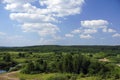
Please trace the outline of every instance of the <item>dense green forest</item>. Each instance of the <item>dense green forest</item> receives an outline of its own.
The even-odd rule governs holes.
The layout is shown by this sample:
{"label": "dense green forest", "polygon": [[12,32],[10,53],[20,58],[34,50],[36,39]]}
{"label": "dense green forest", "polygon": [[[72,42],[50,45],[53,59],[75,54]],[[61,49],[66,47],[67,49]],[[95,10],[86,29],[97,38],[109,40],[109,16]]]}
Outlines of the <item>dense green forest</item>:
{"label": "dense green forest", "polygon": [[[44,46],[39,46],[21,47],[0,47],[0,69],[6,70],[9,71],[20,71],[21,74],[39,74],[43,73],[47,74],[52,73],[57,73],[62,74],[58,76],[54,76],[47,79],[48,80],[79,80],[78,76],[83,77],[88,77],[95,76],[98,78],[95,80],[104,80],[102,79],[109,80],[119,80],[120,78],[120,66],[119,68],[120,62],[120,46],[61,46],[48,45]],[[68,74],[66,75],[62,75],[63,74]]]}
{"label": "dense green forest", "polygon": [[81,52],[86,53],[92,53],[101,52],[99,51],[104,52],[110,53],[108,52],[112,53],[113,51],[114,53],[118,53],[120,49],[120,46],[66,46],[52,45],[44,45],[42,46],[35,46],[21,47],[0,47],[0,51],[24,51],[29,52],[27,51],[38,52],[74,52],[81,53],[79,52],[83,53]]}

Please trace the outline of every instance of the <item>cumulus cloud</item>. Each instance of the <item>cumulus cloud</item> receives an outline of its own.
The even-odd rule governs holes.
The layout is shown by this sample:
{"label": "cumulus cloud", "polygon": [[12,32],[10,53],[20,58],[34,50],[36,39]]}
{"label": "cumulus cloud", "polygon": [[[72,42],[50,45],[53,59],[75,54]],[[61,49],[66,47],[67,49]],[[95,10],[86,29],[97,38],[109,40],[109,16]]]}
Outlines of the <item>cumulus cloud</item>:
{"label": "cumulus cloud", "polygon": [[28,13],[12,13],[11,12],[10,17],[12,20],[16,20],[16,21],[25,23],[26,22],[36,23],[39,22],[56,22],[55,18],[54,18],[50,16],[41,15]]}
{"label": "cumulus cloud", "polygon": [[109,23],[107,22],[109,21],[103,20],[84,20],[86,21],[81,21],[81,26],[88,28],[106,28]]}
{"label": "cumulus cloud", "polygon": [[103,32],[107,32],[107,28],[103,28],[102,30]]}
{"label": "cumulus cloud", "polygon": [[86,35],[87,34],[82,34],[81,33],[80,38],[84,39],[88,39],[92,38],[92,36],[88,34]]}
{"label": "cumulus cloud", "polygon": [[108,32],[116,32],[116,30],[112,29],[108,29]]}
{"label": "cumulus cloud", "polygon": [[72,15],[79,14],[81,12],[81,8],[84,2],[84,0],[40,0],[40,4],[44,6],[44,5],[47,6],[48,11],[50,9],[52,13],[53,11],[53,15],[56,16],[60,17]]}
{"label": "cumulus cloud", "polygon": [[[98,20],[85,20],[80,22],[81,27],[72,31],[71,30],[71,34],[79,34],[80,36],[80,38],[87,39],[89,39],[93,37],[89,34],[94,34],[98,32],[98,29],[102,29],[106,29],[109,23],[107,20],[104,20],[100,19]],[[109,32],[112,32],[111,28],[110,30],[109,28]],[[106,30],[104,30],[104,31],[105,31]]]}
{"label": "cumulus cloud", "polygon": [[5,0],[2,2],[7,3],[19,3],[17,2],[22,3],[32,2],[36,0]]}
{"label": "cumulus cloud", "polygon": [[[84,0],[3,0],[3,3],[6,4],[5,9],[10,11],[11,12],[10,15],[9,15],[12,20],[18,21],[18,24],[19,22],[24,32],[34,32],[38,33],[41,37],[51,36],[55,39],[58,39],[58,37],[56,37],[57,34],[60,30],[58,26],[55,24],[59,22],[58,18],[61,17],[61,18],[72,15],[80,14],[82,10],[82,6],[84,2]],[[34,5],[31,4],[34,2],[39,2],[39,5],[42,7],[38,7]]]}
{"label": "cumulus cloud", "polygon": [[106,32],[113,33],[117,31],[115,30],[110,28],[106,29],[108,28],[105,28],[101,31]]}
{"label": "cumulus cloud", "polygon": [[[113,33],[117,32],[115,29],[109,28],[109,22],[106,20],[99,19],[97,20],[88,20],[80,21],[80,23],[81,27],[77,29],[72,30],[70,33],[72,35],[80,35],[80,38],[87,39],[93,38],[92,34],[98,34],[96,33],[103,31],[101,32],[108,33]],[[115,35],[113,36],[120,36],[117,34]]]}
{"label": "cumulus cloud", "polygon": [[97,30],[95,29],[84,29],[84,32],[82,33],[86,34],[90,34],[97,33]]}
{"label": "cumulus cloud", "polygon": [[65,34],[65,37],[74,37],[74,35],[72,34]]}
{"label": "cumulus cloud", "polygon": [[120,37],[120,34],[119,33],[115,33],[117,34],[112,35],[112,37]]}
{"label": "cumulus cloud", "polygon": [[50,36],[54,36],[57,32],[58,30],[59,32],[59,28],[57,26],[50,23],[24,23],[22,26],[22,30],[23,28],[24,32],[36,32],[41,36],[45,36],[49,35]]}
{"label": "cumulus cloud", "polygon": [[76,29],[74,30],[70,33],[77,34],[83,32],[79,29]]}

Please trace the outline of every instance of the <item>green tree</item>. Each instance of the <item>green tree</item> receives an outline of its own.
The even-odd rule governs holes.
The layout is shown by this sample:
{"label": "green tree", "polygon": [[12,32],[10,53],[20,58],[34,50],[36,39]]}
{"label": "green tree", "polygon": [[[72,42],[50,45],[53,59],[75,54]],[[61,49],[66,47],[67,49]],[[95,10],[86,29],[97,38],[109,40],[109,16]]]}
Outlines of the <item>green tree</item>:
{"label": "green tree", "polygon": [[87,74],[89,72],[88,69],[90,64],[90,60],[88,58],[84,57],[82,60],[82,66],[81,64],[82,68],[82,73]]}
{"label": "green tree", "polygon": [[63,72],[72,72],[73,70],[72,59],[72,55],[70,54],[66,54],[65,56],[64,54],[63,63]]}
{"label": "green tree", "polygon": [[22,73],[31,74],[34,72],[35,68],[34,63],[30,61],[30,62],[26,64],[23,70],[21,71]]}
{"label": "green tree", "polygon": [[11,60],[11,55],[7,53],[3,56],[3,61],[8,62],[12,61]]}
{"label": "green tree", "polygon": [[73,69],[74,73],[75,73],[79,74],[81,68],[82,60],[82,56],[78,54],[75,54],[73,57]]}

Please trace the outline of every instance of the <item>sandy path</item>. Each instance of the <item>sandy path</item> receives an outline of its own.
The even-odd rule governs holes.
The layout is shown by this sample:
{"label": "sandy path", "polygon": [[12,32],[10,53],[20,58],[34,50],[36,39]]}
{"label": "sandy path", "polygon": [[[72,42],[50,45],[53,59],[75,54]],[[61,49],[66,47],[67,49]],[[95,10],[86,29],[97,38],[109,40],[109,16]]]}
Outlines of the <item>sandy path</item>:
{"label": "sandy path", "polygon": [[16,73],[20,72],[18,71],[13,71],[15,72],[10,72],[5,74],[1,74],[0,76],[0,80],[21,80],[18,78],[16,78]]}

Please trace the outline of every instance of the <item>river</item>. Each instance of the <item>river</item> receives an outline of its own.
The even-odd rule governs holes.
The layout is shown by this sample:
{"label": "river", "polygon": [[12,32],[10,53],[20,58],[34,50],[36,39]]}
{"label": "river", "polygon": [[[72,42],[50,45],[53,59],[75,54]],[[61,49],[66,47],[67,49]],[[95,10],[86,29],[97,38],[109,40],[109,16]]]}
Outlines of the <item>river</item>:
{"label": "river", "polygon": [[3,73],[7,72],[4,70],[0,70],[0,74]]}

